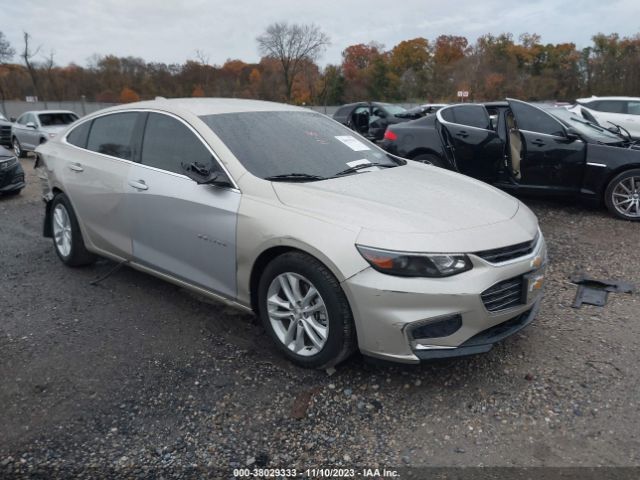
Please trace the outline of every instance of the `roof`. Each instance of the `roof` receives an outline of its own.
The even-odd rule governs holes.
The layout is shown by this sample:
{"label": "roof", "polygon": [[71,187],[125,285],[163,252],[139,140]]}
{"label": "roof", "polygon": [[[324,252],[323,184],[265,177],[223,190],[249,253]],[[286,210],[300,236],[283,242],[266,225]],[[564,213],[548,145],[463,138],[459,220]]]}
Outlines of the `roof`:
{"label": "roof", "polygon": [[26,111],[22,113],[25,114],[34,114],[38,115],[42,114],[59,113],[71,113],[75,115],[77,115],[76,113],[70,110],[33,110],[31,111]]}
{"label": "roof", "polygon": [[640,97],[620,96],[591,96],[593,97],[581,98],[575,100],[580,103],[585,102],[596,100],[619,100],[626,101],[624,100],[640,101]]}
{"label": "roof", "polygon": [[273,102],[243,99],[227,98],[158,98],[154,100],[123,104],[114,109],[134,109],[138,108],[163,109],[174,109],[186,111],[198,116],[229,113],[269,111],[310,111],[307,109],[291,105]]}

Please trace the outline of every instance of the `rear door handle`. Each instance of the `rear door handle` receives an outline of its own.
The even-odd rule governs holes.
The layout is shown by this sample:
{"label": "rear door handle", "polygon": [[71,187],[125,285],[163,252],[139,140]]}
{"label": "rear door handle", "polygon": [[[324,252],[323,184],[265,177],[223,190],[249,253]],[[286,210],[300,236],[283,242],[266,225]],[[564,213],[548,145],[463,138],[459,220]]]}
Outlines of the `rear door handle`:
{"label": "rear door handle", "polygon": [[70,170],[77,172],[81,172],[84,170],[81,164],[76,162],[73,162],[68,165],[68,166]]}
{"label": "rear door handle", "polygon": [[539,146],[544,146],[545,144],[546,143],[539,139],[537,139],[530,142],[534,145]]}
{"label": "rear door handle", "polygon": [[144,181],[145,180],[139,179],[141,180],[133,181],[131,180],[127,182],[130,186],[138,190],[148,190],[148,187]]}
{"label": "rear door handle", "polygon": [[456,132],[456,136],[458,136],[464,138],[468,137],[468,133],[465,131],[461,131],[457,133]]}

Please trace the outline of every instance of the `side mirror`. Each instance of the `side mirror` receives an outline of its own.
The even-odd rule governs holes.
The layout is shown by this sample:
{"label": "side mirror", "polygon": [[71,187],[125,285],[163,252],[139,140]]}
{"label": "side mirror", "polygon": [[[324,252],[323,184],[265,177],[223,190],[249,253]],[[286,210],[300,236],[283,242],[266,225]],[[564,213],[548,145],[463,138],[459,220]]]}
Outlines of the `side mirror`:
{"label": "side mirror", "polygon": [[568,140],[573,141],[578,140],[580,137],[579,132],[572,127],[567,127],[566,132],[565,130],[566,137]]}
{"label": "side mirror", "polygon": [[212,171],[205,166],[197,162],[195,162],[188,164],[182,163],[181,165],[185,175],[200,185],[205,184],[220,186],[230,186],[230,182],[223,173],[216,171]]}
{"label": "side mirror", "polygon": [[36,129],[36,124],[33,122],[28,122],[26,125],[27,129],[28,128]]}

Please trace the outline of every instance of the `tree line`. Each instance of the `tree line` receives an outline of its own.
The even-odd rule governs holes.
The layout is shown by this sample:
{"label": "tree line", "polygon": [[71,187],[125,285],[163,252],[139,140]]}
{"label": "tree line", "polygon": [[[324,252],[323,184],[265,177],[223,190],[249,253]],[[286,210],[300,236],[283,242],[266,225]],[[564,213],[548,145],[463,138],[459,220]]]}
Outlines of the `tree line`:
{"label": "tree line", "polygon": [[469,90],[471,100],[482,101],[514,97],[526,100],[570,100],[589,95],[621,95],[640,96],[640,34],[628,37],[601,33],[594,35],[590,46],[579,49],[572,43],[543,44],[538,34],[524,34],[516,39],[509,33],[483,35],[473,43],[463,36],[443,35],[431,40],[421,37],[402,41],[388,50],[378,42],[348,46],[343,50],[341,63],[320,66],[319,61],[330,39],[318,26],[281,23],[271,24],[256,40],[262,59],[257,63],[248,63],[238,59],[229,59],[222,65],[213,65],[206,54],[196,50],[195,57],[180,64],[148,62],[141,58],[110,55],[94,55],[84,67],[74,63],[64,66],[56,64],[54,51],[45,56],[41,46],[34,47],[34,38],[24,32],[23,45],[12,46],[0,31],[0,100],[23,99],[27,96],[36,96],[42,101],[86,100],[104,102],[130,102],[157,96],[174,97],[205,96],[251,98],[312,105],[334,105],[352,101],[369,100],[408,102],[455,102],[457,90]]}

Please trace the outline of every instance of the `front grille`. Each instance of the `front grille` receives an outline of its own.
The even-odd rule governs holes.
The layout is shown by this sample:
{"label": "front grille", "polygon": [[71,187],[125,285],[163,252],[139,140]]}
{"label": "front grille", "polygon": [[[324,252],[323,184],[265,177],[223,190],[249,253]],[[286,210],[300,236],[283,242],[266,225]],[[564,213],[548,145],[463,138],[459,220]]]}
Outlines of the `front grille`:
{"label": "front grille", "polygon": [[494,312],[507,309],[515,306],[522,305],[523,293],[523,275],[497,283],[483,292],[481,297],[486,309],[491,312]]}
{"label": "front grille", "polygon": [[499,263],[514,259],[531,254],[533,251],[538,241],[539,235],[537,234],[535,238],[531,241],[521,243],[505,247],[477,252],[474,254],[491,263]]}
{"label": "front grille", "polygon": [[11,126],[0,126],[0,144],[8,145],[10,144],[11,136]]}

